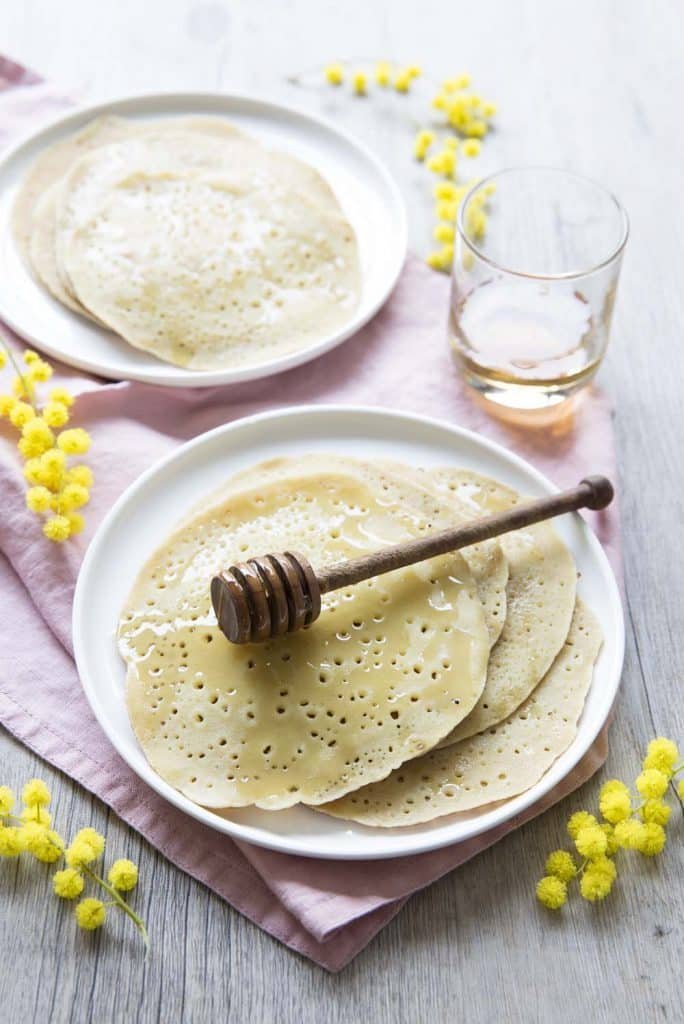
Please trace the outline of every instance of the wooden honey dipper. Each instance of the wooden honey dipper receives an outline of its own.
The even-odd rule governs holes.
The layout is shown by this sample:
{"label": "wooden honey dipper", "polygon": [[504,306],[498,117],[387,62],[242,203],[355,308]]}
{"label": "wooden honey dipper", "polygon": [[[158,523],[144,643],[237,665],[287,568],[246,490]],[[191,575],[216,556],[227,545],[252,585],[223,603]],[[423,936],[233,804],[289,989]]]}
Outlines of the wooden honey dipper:
{"label": "wooden honey dipper", "polygon": [[613,499],[614,490],[610,481],[601,475],[584,478],[575,488],[516,506],[501,513],[406,541],[351,560],[316,570],[303,555],[292,551],[255,557],[232,566],[211,580],[211,597],[219,627],[230,641],[237,644],[264,641],[311,625],[321,613],[321,595],[409,565],[477,543],[582,508],[597,510],[605,508]]}

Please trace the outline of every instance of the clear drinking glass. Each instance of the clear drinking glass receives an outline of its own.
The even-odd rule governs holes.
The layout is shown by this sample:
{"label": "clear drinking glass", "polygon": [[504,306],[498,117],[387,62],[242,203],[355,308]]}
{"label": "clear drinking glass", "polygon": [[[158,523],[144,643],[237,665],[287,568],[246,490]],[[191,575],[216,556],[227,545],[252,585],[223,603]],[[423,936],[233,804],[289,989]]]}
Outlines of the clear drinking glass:
{"label": "clear drinking glass", "polygon": [[588,383],[596,373],[606,350],[623,251],[628,237],[628,217],[614,195],[593,181],[562,170],[532,167],[503,170],[478,183],[463,200],[456,225],[449,328],[450,342],[467,383],[485,398],[510,410],[533,411],[555,407]]}

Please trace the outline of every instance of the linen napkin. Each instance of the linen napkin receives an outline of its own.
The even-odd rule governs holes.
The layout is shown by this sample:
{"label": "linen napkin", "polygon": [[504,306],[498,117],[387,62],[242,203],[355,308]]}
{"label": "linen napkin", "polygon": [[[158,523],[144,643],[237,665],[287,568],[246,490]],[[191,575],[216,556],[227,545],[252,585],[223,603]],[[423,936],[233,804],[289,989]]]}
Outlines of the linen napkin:
{"label": "linen napkin", "polygon": [[[571,485],[589,471],[616,475],[610,408],[604,396],[594,389],[574,417],[556,428],[534,433],[493,420],[466,395],[444,340],[448,282],[411,257],[389,302],[368,326],[333,352],[288,373],[247,384],[203,390],[161,388],[134,383],[107,383],[57,365],[55,379],[77,395],[72,421],[90,430],[96,479],[84,534],[59,547],[44,539],[34,516],[25,509],[23,479],[11,427],[0,423],[0,603],[11,612],[3,616],[0,650],[0,721],[31,749],[96,794],[172,861],[281,941],[332,972],[345,966],[398,911],[410,894],[455,868],[583,784],[606,759],[606,729],[582,761],[556,789],[522,815],[492,831],[450,848],[394,861],[340,862],[288,856],[234,841],[185,817],[140,781],[115,752],[97,724],[82,693],[72,657],[70,618],[74,584],[88,539],[113,501],[145,467],[183,441],[222,423],[263,410],[301,403],[345,403],[378,405],[425,413],[475,430],[521,453],[560,485]],[[0,141],[6,141],[20,126],[26,130],[69,103],[69,99],[14,62],[0,58]],[[619,571],[617,512],[614,505],[605,513],[590,515],[594,528]],[[17,348],[21,342],[5,331]]]}

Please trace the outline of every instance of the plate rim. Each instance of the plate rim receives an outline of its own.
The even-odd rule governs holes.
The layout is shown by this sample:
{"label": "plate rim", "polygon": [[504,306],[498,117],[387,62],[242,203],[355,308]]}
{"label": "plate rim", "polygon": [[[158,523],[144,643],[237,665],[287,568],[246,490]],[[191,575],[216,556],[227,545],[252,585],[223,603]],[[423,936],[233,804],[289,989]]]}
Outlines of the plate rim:
{"label": "plate rim", "polygon": [[[0,153],[0,175],[27,148],[51,131],[78,125],[89,118],[116,112],[117,108],[140,104],[207,103],[228,107],[232,104],[242,104],[256,116],[262,111],[298,118],[309,125],[327,132],[362,158],[371,166],[381,182],[396,222],[397,244],[386,263],[391,267],[386,284],[362,315],[355,314],[348,324],[332,335],[302,350],[286,354],[265,364],[234,370],[202,370],[191,372],[179,367],[175,375],[162,380],[153,368],[137,370],[124,376],[110,376],[111,371],[103,369],[102,364],[79,356],[67,360],[62,352],[34,332],[23,328],[10,311],[8,316],[0,286],[0,315],[7,325],[23,339],[64,364],[109,380],[138,382],[163,387],[184,387],[205,388],[242,383],[280,374],[318,358],[342,344],[371,321],[391,296],[404,266],[408,253],[408,222],[406,204],[399,185],[385,163],[363,142],[350,133],[340,129],[328,118],[311,113],[296,105],[285,104],[244,92],[235,91],[225,92],[206,90],[155,90],[114,96],[102,101],[80,105],[41,124],[37,129],[25,131]],[[172,365],[160,362],[163,367]]]}
{"label": "plate rim", "polygon": [[[406,849],[385,849],[380,845],[377,851],[347,851],[343,853],[306,849],[303,843],[277,833],[264,835],[261,827],[242,824],[213,814],[213,822],[205,817],[212,810],[194,803],[163,780],[148,763],[151,778],[144,778],[120,748],[114,728],[110,729],[86,669],[87,654],[82,628],[86,623],[87,587],[100,550],[106,543],[109,530],[128,503],[159,473],[192,451],[212,442],[214,438],[272,420],[314,415],[372,416],[418,424],[447,433],[492,452],[528,474],[543,494],[555,494],[561,489],[523,457],[475,431],[436,417],[373,405],[307,403],[264,411],[223,423],[190,439],[155,461],[126,488],[106,513],[90,541],[80,567],[74,593],[71,622],[74,655],[80,682],[91,709],[108,739],[136,776],[175,808],[222,834],[273,851],[325,860],[364,860],[391,859],[425,853],[467,841],[520,815],[549,792],[551,785],[536,791],[557,762],[558,757],[538,782],[527,790],[493,806],[502,815],[496,823],[485,822],[485,816],[473,820],[467,835],[454,838],[429,832],[429,821],[427,831],[404,836],[408,841]],[[607,585],[616,629],[614,636],[615,652],[610,674],[601,684],[609,684],[610,704],[589,730],[562,778],[566,778],[589,750],[603,727],[609,722],[621,681],[625,652],[625,615],[619,585],[605,551],[590,526],[577,511],[568,515],[580,528]],[[396,829],[379,829],[376,833],[391,840],[399,835]],[[573,741],[560,758],[576,745],[578,733]],[[507,804],[515,805],[507,814]]]}

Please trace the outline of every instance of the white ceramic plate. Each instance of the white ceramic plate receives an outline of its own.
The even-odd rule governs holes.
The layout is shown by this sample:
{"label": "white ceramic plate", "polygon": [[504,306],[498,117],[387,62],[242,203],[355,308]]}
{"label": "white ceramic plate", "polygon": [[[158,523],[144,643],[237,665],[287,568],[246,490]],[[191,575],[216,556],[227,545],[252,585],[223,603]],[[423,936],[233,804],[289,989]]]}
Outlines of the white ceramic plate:
{"label": "white ceramic plate", "polygon": [[[8,152],[0,162],[0,316],[23,337],[48,354],[68,364],[108,378],[143,381],[168,386],[213,386],[249,380],[286,370],[317,357],[347,339],[372,317],[391,293],[405,259],[407,243],[406,215],[400,192],[385,168],[368,150],[326,122],[290,108],[237,95],[180,93],[140,96],[82,108],[35,133]],[[107,113],[138,119],[194,114],[223,115],[268,146],[288,152],[315,166],[331,185],[358,238],[363,286],[359,306],[346,326],[300,351],[238,370],[191,371],[162,362],[150,354],[135,349],[113,334],[64,307],[33,279],[14,242],[10,228],[10,213],[18,185],[34,157],[46,146],[77,130],[95,117]]]}
{"label": "white ceramic plate", "polygon": [[189,442],[145,472],[118,500],[97,531],[82,565],[74,599],[73,631],[76,660],[88,701],[112,744],[139,776],[166,799],[200,821],[231,836],[284,852],[324,858],[359,859],[408,855],[459,842],[498,825],[529,807],[568,773],[588,750],[607,718],[618,687],[623,660],[624,626],[619,591],[606,557],[592,532],[578,514],[567,515],[556,521],[557,528],[574,555],[580,574],[579,593],[600,619],[605,639],[574,743],[533,788],[511,800],[479,810],[439,818],[430,823],[394,829],[371,828],[339,820],[303,807],[273,812],[250,808],[222,814],[198,806],[163,781],[148,764],[129,724],[124,697],[124,666],[116,648],[115,635],[119,613],[141,565],[201,495],[211,492],[235,472],[268,458],[316,451],[401,460],[419,466],[451,464],[480,471],[530,495],[540,496],[555,491],[555,487],[529,464],[499,446],[468,431],[435,420],[381,410],[346,406],[305,407],[254,416],[217,428]]}

